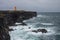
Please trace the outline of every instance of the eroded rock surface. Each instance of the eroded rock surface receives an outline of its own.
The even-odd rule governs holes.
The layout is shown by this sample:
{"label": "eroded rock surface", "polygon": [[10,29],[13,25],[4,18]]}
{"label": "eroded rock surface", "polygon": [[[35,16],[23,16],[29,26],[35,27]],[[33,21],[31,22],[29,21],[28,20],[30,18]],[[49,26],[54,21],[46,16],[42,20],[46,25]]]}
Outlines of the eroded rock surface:
{"label": "eroded rock surface", "polygon": [[5,24],[4,23],[4,18],[0,18],[0,40],[10,40],[10,37],[8,29],[9,31],[9,27]]}
{"label": "eroded rock surface", "polygon": [[32,30],[32,32],[39,33],[37,32],[47,33],[47,30],[45,29],[39,29],[35,30]]}

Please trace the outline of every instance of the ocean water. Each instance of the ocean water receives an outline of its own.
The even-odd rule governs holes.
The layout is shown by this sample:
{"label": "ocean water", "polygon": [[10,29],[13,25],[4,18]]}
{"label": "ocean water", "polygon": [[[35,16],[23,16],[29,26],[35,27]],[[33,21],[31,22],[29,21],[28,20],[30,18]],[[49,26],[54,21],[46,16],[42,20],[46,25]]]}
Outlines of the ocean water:
{"label": "ocean water", "polygon": [[[26,26],[22,25],[18,25],[18,24],[22,24],[20,23],[16,23],[16,25],[17,25],[19,26],[13,26],[9,28],[13,28],[15,30],[10,32],[9,31],[11,38],[11,40],[60,40],[60,12],[39,12],[41,13],[37,13],[37,17],[34,17],[30,19],[22,21],[24,22],[28,25]],[[49,32],[45,33],[44,33],[38,32],[39,33],[32,32],[30,31],[35,30],[40,28],[41,29],[45,29]],[[31,27],[31,29],[28,28]]]}

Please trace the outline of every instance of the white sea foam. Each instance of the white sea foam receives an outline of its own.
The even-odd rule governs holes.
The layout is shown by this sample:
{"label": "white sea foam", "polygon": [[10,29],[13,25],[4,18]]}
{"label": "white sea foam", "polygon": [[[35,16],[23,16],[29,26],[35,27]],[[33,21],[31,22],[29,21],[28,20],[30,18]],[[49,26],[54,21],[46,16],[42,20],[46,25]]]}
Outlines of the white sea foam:
{"label": "white sea foam", "polygon": [[[35,28],[31,25],[23,26],[19,25],[19,26],[14,27],[10,27],[17,30],[15,30],[10,32],[11,40],[28,40],[25,38],[28,38],[30,36],[38,37],[46,35],[45,36],[56,34],[55,33],[54,29],[56,29],[54,27],[50,28],[52,27],[46,27],[48,28],[43,27]],[[31,30],[35,30],[40,28],[41,29],[45,29],[49,32],[47,33],[42,33],[40,32],[36,33],[31,31]],[[29,40],[33,38],[32,37],[30,37]],[[30,29],[27,27],[31,27],[31,29]],[[34,40],[35,39],[33,39],[33,40]]]}
{"label": "white sea foam", "polygon": [[43,25],[53,25],[55,24],[49,23],[40,23]]}
{"label": "white sea foam", "polygon": [[14,23],[17,25],[22,24],[20,23]]}
{"label": "white sea foam", "polygon": [[41,15],[36,16],[39,17],[46,18],[50,16]]}
{"label": "white sea foam", "polygon": [[[52,35],[60,35],[60,33],[56,32],[57,28],[58,27],[45,27],[44,25],[48,26],[49,25],[50,26],[51,24],[51,26],[55,24],[51,23],[42,23],[47,21],[42,20],[41,23],[40,21],[39,23],[40,19],[44,19],[42,18],[46,19],[45,18],[47,19],[51,16],[41,15],[37,15],[36,19],[35,17],[34,17],[30,19],[22,21],[24,22],[28,25],[26,26],[18,25],[22,23],[17,23],[15,24],[19,26],[13,26],[9,28],[17,29],[13,31],[11,31],[9,32],[11,37],[11,40],[55,40],[55,36]],[[38,29],[45,29],[49,32],[45,33],[39,32],[37,33],[31,31],[33,30],[37,30]],[[38,27],[39,25],[37,27],[36,25],[38,24],[42,24],[43,27]],[[31,27],[30,29],[28,28]],[[31,25],[31,23],[32,23],[32,24]],[[36,26],[36,29],[35,27]]]}

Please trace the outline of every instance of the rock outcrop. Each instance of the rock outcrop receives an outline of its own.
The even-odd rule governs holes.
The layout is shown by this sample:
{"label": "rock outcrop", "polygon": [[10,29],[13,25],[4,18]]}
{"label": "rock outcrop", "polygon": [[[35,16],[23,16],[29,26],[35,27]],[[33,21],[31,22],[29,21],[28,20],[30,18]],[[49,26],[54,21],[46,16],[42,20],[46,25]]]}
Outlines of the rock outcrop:
{"label": "rock outcrop", "polygon": [[36,17],[37,15],[37,13],[35,12],[22,12],[19,17],[17,21],[18,22],[23,22],[25,20],[29,19],[33,17]]}
{"label": "rock outcrop", "polygon": [[13,29],[9,29],[9,26],[14,25],[15,22],[21,22],[22,24],[20,25],[25,25],[27,24],[23,23],[23,20],[26,20],[30,18],[38,16],[37,15],[37,13],[36,12],[32,12],[22,11],[0,11],[0,40],[10,40],[9,30],[10,31],[14,30]]}
{"label": "rock outcrop", "polygon": [[9,29],[7,25],[5,24],[4,23],[4,18],[0,18],[0,40],[10,40],[10,37],[8,29],[9,31]]}
{"label": "rock outcrop", "polygon": [[45,29],[39,29],[35,30],[32,30],[32,32],[39,33],[37,32],[47,33],[47,30]]}
{"label": "rock outcrop", "polygon": [[31,19],[30,18],[38,16],[37,15],[37,13],[36,12],[26,11],[0,11],[0,16],[2,13],[2,17],[3,15],[6,20],[7,25],[10,25],[8,26],[13,25],[14,25],[15,22],[21,22],[22,24],[23,20]]}

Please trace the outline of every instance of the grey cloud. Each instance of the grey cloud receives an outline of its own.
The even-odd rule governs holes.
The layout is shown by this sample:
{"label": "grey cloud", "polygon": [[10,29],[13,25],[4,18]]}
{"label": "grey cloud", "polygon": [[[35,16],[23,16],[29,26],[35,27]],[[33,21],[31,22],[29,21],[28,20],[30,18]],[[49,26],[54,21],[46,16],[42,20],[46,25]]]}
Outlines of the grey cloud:
{"label": "grey cloud", "polygon": [[28,10],[33,11],[31,10],[38,11],[59,11],[60,13],[60,0],[0,0],[0,10],[4,9],[8,10],[6,9],[13,9],[14,6],[17,6],[17,9],[26,10]]}

